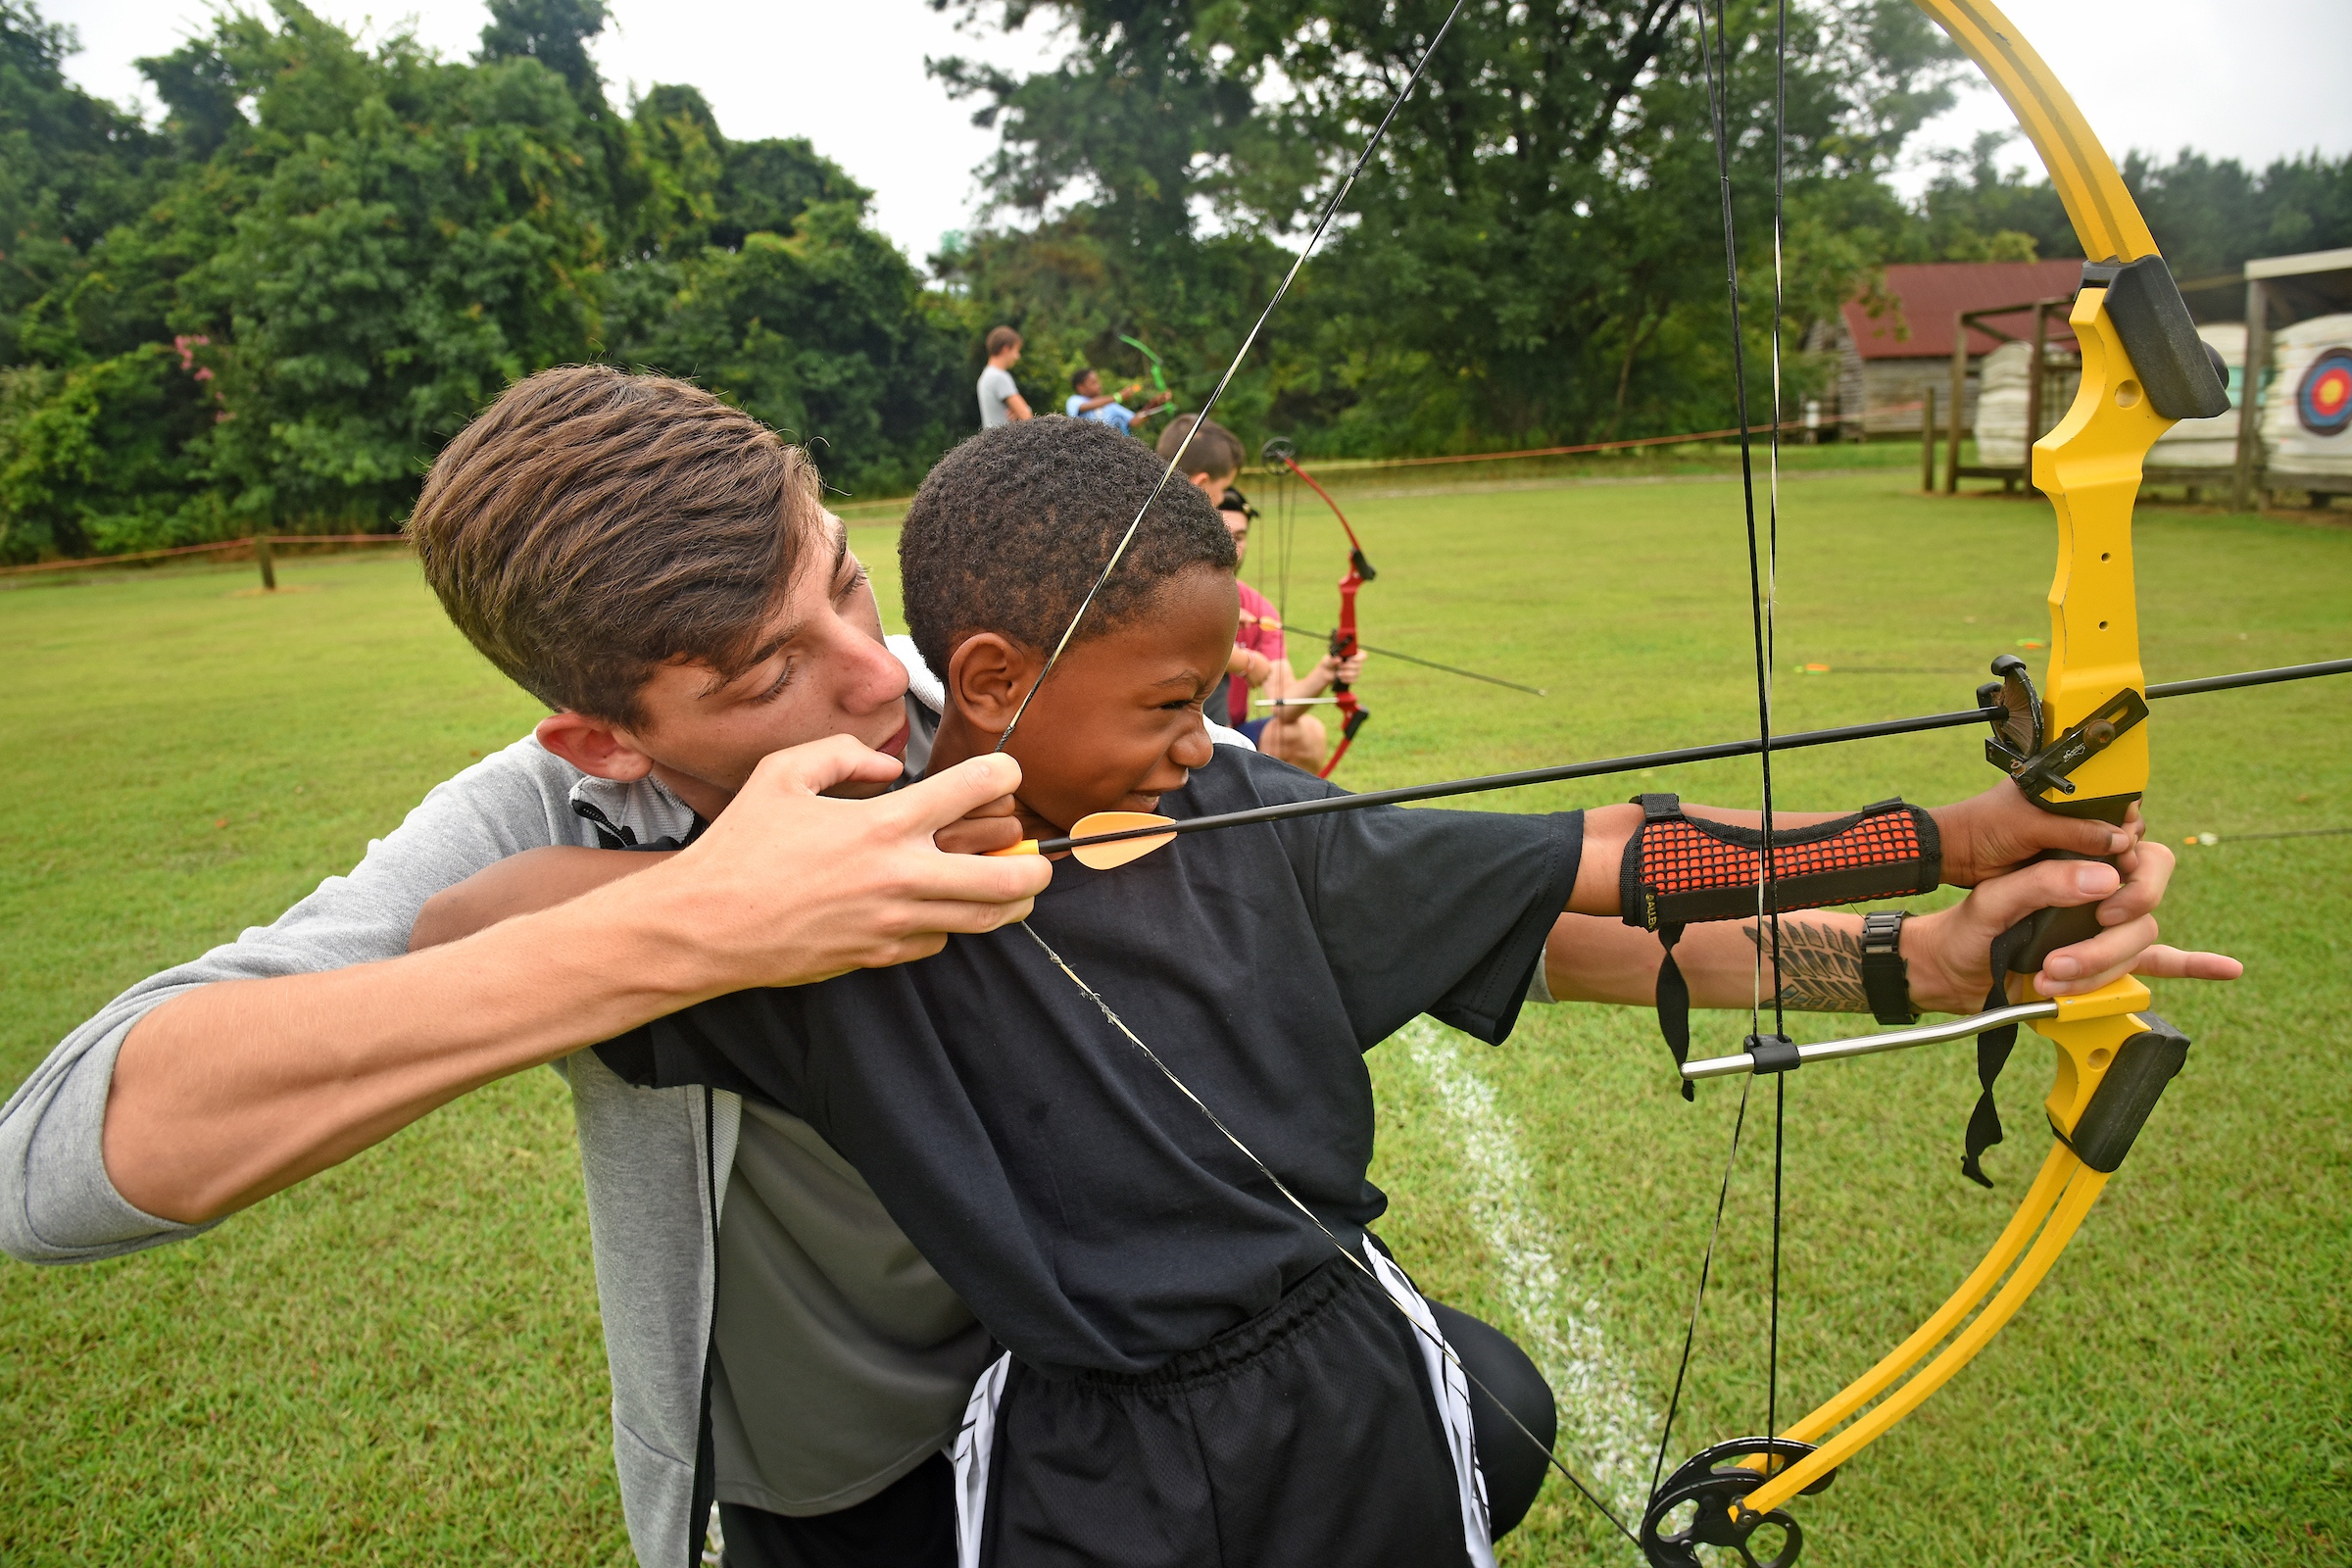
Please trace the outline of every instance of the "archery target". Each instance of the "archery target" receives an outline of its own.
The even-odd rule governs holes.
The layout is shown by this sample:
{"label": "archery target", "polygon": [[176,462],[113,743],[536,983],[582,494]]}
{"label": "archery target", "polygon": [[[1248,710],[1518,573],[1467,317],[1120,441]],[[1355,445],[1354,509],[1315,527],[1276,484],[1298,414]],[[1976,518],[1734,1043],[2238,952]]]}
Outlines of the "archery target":
{"label": "archery target", "polygon": [[2269,470],[2281,475],[2352,476],[2352,313],[2307,319],[2275,331],[2272,341],[2276,379],[2267,378],[2262,394],[2261,432]]}
{"label": "archery target", "polygon": [[2352,347],[2337,345],[2321,352],[2304,373],[2296,390],[2296,416],[2303,428],[2318,437],[2335,436],[2352,424]]}

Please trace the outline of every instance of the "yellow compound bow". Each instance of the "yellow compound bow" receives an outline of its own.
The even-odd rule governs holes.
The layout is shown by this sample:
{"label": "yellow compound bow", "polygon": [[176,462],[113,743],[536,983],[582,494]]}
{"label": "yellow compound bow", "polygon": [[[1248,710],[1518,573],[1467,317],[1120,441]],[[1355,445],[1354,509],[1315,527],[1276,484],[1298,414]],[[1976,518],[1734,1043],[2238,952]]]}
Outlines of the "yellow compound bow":
{"label": "yellow compound bow", "polygon": [[[2149,781],[2145,687],[2139,653],[2131,522],[2147,451],[2178,418],[2217,415],[2227,407],[2226,373],[2199,342],[2180,294],[2124,182],[2064,87],[2006,17],[1980,0],[1917,0],[1999,89],[2037,149],[2090,262],[2070,318],[2083,357],[2080,391],[2064,420],[2034,445],[2033,479],[2056,510],[2060,550],[2048,598],[2053,635],[2040,698],[2014,660],[1999,664],[2009,717],[1988,752],[2038,804],[2057,811],[2120,821]],[[2188,1040],[2150,1013],[2147,987],[2128,976],[2085,995],[2022,1003],[1941,1025],[1689,1063],[1686,1079],[1787,1070],[1800,1063],[1949,1040],[2025,1021],[2055,1046],[2055,1083],[2043,1104],[2056,1139],[2027,1196],[1983,1261],[1910,1338],[1838,1395],[1774,1437],[1722,1443],[1693,1457],[1655,1491],[1642,1528],[1645,1554],[1662,1568],[1696,1568],[1699,1546],[1729,1547],[1755,1568],[1793,1562],[1802,1535],[1784,1505],[1828,1484],[1837,1468],[1910,1413],[1966,1365],[2016,1313],[2062,1253],[2186,1054]],[[2031,975],[2044,952],[2091,933],[2053,910],[2021,938],[2008,967]],[[1769,1524],[1783,1533],[1781,1549],[1758,1561],[1756,1533]]]}

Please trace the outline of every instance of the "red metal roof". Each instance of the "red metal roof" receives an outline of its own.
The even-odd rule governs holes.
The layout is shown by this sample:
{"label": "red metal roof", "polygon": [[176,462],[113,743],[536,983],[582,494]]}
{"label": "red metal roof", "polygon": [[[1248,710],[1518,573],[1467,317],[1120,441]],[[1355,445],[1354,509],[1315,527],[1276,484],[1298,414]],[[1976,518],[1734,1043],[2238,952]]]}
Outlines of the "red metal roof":
{"label": "red metal roof", "polygon": [[[2045,298],[2072,298],[2079,289],[2082,264],[2078,259],[2026,263],[1953,263],[1888,266],[1886,270],[1885,293],[1894,304],[1874,319],[1861,300],[1849,302],[1840,309],[1862,360],[1950,358],[1955,312],[2023,304]],[[1975,357],[1991,351],[2001,340],[1972,328],[1969,352]],[[1993,321],[2021,336],[2031,333],[2031,312]],[[2073,338],[2060,319],[2051,325],[2051,342],[2073,348]]]}

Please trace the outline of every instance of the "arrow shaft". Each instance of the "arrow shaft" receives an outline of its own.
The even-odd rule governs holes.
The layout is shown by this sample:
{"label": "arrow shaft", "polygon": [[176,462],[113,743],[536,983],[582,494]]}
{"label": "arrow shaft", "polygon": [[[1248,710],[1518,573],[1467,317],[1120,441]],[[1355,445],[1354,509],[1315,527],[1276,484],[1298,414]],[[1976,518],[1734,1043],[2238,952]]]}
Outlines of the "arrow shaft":
{"label": "arrow shaft", "polygon": [[[1775,753],[1989,722],[2004,716],[2005,709],[1989,707],[1773,736],[1768,743],[1752,738],[1365,793],[1287,803],[1081,838],[1063,837],[1042,841],[1039,852],[1054,855],[1081,846],[1309,816],[1386,805],[1396,805],[1754,755],[1768,749]],[[2352,673],[2352,659],[2149,685],[2145,695],[2154,700],[2340,674]]]}
{"label": "arrow shaft", "polygon": [[[1357,645],[1363,652],[1515,690],[1541,697],[1548,695],[1547,690],[1358,641]],[[1269,626],[1278,630],[1297,630],[1298,634],[1316,641],[1328,641],[1334,633],[1328,631],[1311,631],[1290,627],[1270,617],[1253,617],[1245,612],[1243,622]]]}

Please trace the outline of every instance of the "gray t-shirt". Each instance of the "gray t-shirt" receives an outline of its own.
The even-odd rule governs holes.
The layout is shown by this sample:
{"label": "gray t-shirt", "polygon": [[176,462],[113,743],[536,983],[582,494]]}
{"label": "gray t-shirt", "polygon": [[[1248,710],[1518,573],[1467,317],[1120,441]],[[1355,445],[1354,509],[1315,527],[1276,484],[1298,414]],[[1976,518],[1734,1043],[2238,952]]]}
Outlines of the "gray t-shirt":
{"label": "gray t-shirt", "polygon": [[998,1353],[988,1334],[880,1207],[863,1179],[804,1121],[768,1105],[746,1102],[719,1232],[711,1409],[716,1496],[721,1500],[790,1515],[829,1512],[861,1500],[944,1447],[961,1420],[961,1397]]}
{"label": "gray t-shirt", "polygon": [[978,380],[977,393],[983,426],[991,428],[1011,422],[1012,416],[1005,400],[1019,395],[1018,386],[1008,369],[991,365],[985,368]]}

